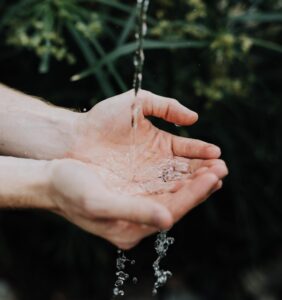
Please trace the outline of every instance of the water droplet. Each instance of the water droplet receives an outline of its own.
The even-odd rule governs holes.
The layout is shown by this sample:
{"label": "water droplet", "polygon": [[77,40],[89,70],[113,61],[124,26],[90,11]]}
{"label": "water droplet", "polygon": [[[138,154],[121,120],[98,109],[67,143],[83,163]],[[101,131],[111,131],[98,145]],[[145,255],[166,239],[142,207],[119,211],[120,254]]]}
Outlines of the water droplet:
{"label": "water droplet", "polygon": [[122,282],[124,281],[120,279],[116,281],[115,286],[117,287],[122,286],[124,282]]}
{"label": "water droplet", "polygon": [[134,283],[132,284],[137,284],[138,282],[138,278],[137,277],[133,277],[132,282]]}

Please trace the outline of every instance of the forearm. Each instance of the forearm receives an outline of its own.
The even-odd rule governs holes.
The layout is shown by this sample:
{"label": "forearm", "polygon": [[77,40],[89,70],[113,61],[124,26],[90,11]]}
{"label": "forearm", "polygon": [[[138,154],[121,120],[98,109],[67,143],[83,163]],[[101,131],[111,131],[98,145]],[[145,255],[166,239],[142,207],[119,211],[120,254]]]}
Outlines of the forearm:
{"label": "forearm", "polygon": [[0,157],[0,208],[33,208],[53,210],[53,205],[49,198],[50,189],[49,185],[50,182],[49,161],[41,161],[26,159],[22,159],[10,157]]}
{"label": "forearm", "polygon": [[50,159],[67,157],[69,149],[71,148],[75,129],[76,120],[79,114],[68,110],[49,105],[35,98],[10,89],[0,84],[0,154],[40,159]]}

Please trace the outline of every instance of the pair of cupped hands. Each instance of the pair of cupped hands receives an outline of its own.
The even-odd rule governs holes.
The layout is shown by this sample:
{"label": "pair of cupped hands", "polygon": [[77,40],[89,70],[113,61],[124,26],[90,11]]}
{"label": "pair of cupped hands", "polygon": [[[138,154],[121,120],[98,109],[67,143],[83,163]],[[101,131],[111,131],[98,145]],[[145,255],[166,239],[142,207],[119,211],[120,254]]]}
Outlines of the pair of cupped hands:
{"label": "pair of cupped hands", "polygon": [[72,148],[67,155],[67,159],[59,160],[53,166],[52,172],[53,182],[53,192],[56,205],[56,212],[85,230],[109,241],[118,247],[124,249],[129,249],[135,246],[145,237],[161,230],[168,230],[179,220],[192,209],[204,201],[213,193],[222,187],[222,180],[228,173],[225,163],[219,159],[221,152],[217,146],[198,140],[176,136],[155,127],[146,117],[153,116],[181,126],[188,126],[194,124],[198,119],[198,115],[180,104],[177,100],[158,96],[143,90],[138,93],[138,101],[141,105],[138,122],[138,126],[134,137],[131,121],[135,96],[133,90],[103,101],[94,106],[89,112],[77,114],[74,129],[77,135]]}

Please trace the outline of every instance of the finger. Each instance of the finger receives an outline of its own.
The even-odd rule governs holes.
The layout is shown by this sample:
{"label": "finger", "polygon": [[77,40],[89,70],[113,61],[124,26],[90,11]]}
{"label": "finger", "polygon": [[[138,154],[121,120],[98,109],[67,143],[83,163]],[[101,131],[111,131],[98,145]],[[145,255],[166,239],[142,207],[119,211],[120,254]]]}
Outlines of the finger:
{"label": "finger", "polygon": [[225,164],[219,164],[221,163],[213,165],[209,169],[209,171],[215,174],[220,179],[222,179],[228,175],[228,170]]}
{"label": "finger", "polygon": [[186,125],[191,125],[195,123],[198,119],[198,114],[190,110],[184,106],[180,104],[177,100],[169,98],[159,96],[149,92],[145,91],[141,91],[138,97],[142,98],[143,108],[143,112],[144,116],[154,116],[176,124],[185,126]]}
{"label": "finger", "polygon": [[95,231],[102,233],[100,236],[106,239],[110,242],[116,245],[119,249],[128,250],[136,246],[141,240],[150,235],[159,231],[159,229],[150,226],[137,224],[135,223],[124,221],[118,220],[120,221],[108,220],[98,220],[93,224],[88,224],[88,228],[95,227]]}
{"label": "finger", "polygon": [[215,145],[204,142],[200,140],[193,139],[181,137],[173,135],[172,136],[172,148],[174,155],[179,156],[192,158],[211,159],[215,159],[220,157],[221,153],[221,151],[219,147]]}
{"label": "finger", "polygon": [[180,189],[183,185],[183,180],[184,176],[182,176],[178,178],[180,179],[178,180],[169,182],[159,181],[149,181],[142,184],[141,185],[142,191],[143,191],[140,195],[148,196],[146,195],[150,194],[149,195],[168,193],[174,193]]}
{"label": "finger", "polygon": [[195,178],[188,184],[182,188],[179,192],[175,193],[174,199],[170,205],[171,211],[176,221],[177,221],[190,211],[192,209],[207,199],[214,189],[218,183],[218,178],[215,174],[208,172],[204,172],[206,173],[201,174]]}
{"label": "finger", "polygon": [[94,221],[83,218],[81,218],[75,223],[80,227],[86,231],[90,233],[105,239],[119,248],[124,250],[128,250],[132,248],[138,244],[142,239],[150,234],[150,233],[157,232],[159,229],[144,225],[142,225],[120,220],[119,221],[108,219],[97,219]]}
{"label": "finger", "polygon": [[175,157],[174,160],[174,168],[176,172],[180,172],[181,173],[186,174],[190,172],[190,159],[185,158],[181,157]]}
{"label": "finger", "polygon": [[134,247],[140,243],[140,241],[149,236],[158,232],[159,232],[159,229],[150,226],[137,224],[128,222],[121,221],[118,221],[116,225],[120,225],[123,222],[128,224],[125,224],[126,239],[124,238],[124,234],[122,238],[118,238],[118,234],[114,235],[117,237],[115,242],[120,249],[128,250]]}
{"label": "finger", "polygon": [[195,178],[202,174],[207,173],[207,171],[210,169],[207,167],[202,167],[198,169],[192,174],[192,178]]}
{"label": "finger", "polygon": [[150,226],[156,227],[160,229],[165,229],[169,228],[172,224],[173,220],[171,215],[169,211],[162,205],[154,202],[149,199],[142,197],[137,197],[124,195],[114,196],[111,195],[110,197],[105,197],[101,203],[100,207],[97,206],[97,201],[93,201],[93,207],[90,209],[93,211],[93,215],[97,218],[118,219],[142,224],[146,224]]}
{"label": "finger", "polygon": [[223,182],[221,179],[216,185],[212,192],[213,193],[214,193],[222,188],[223,184]]}
{"label": "finger", "polygon": [[191,159],[190,162],[190,172],[194,173],[195,172],[200,168],[201,168],[205,167],[210,168],[216,165],[220,164],[225,165],[225,162],[223,160],[219,159]]}
{"label": "finger", "polygon": [[195,173],[193,172],[198,172],[196,171],[205,167],[215,174],[221,179],[228,175],[228,170],[224,161],[219,159],[203,160],[199,160],[195,159],[190,161],[190,172]]}

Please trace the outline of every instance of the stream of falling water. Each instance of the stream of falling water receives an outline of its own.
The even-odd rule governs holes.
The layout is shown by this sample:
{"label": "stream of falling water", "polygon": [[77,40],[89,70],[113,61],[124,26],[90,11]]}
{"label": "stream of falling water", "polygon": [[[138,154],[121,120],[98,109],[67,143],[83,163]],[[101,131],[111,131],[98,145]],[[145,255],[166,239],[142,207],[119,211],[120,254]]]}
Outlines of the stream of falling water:
{"label": "stream of falling water", "polygon": [[134,68],[134,75],[133,82],[134,96],[135,98],[132,107],[131,124],[132,128],[131,135],[131,147],[130,152],[131,156],[132,178],[132,182],[136,173],[135,165],[136,157],[136,139],[137,135],[139,114],[140,114],[142,108],[140,98],[138,98],[138,94],[142,87],[143,75],[143,69],[145,60],[144,49],[144,39],[147,33],[147,15],[149,4],[149,0],[137,0],[137,29],[135,35],[137,47],[133,60]]}
{"label": "stream of falling water", "polygon": [[[144,39],[147,33],[147,13],[149,5],[149,0],[137,0],[137,29],[135,35],[137,46],[133,61],[135,70],[133,83],[134,93],[134,101],[132,107],[131,125],[132,127],[130,153],[131,177],[131,181],[134,181],[136,173],[136,147],[139,115],[142,108],[141,99],[137,96],[142,86],[143,74],[143,69],[145,60],[144,49]],[[160,261],[166,256],[169,246],[174,243],[174,238],[167,236],[167,231],[158,233],[155,243],[155,249],[158,256],[153,265],[154,275],[156,279],[152,293],[156,295],[159,288],[165,285],[167,281],[173,274],[169,271],[165,271],[160,268]],[[124,284],[130,277],[128,273],[126,273],[126,263],[135,264],[135,261],[127,258],[124,251],[118,249],[118,253],[116,263],[116,280],[113,292],[113,296],[124,296]],[[137,278],[133,276],[132,283],[137,283]]]}
{"label": "stream of falling water", "polygon": [[[147,13],[149,4],[149,0],[137,0],[137,29],[135,35],[137,46],[133,61],[134,67],[134,77],[133,81],[134,95],[135,98],[132,106],[131,125],[132,128],[131,133],[130,158],[131,172],[131,181],[133,181],[136,172],[135,168],[136,152],[136,139],[138,127],[138,118],[141,108],[141,104],[138,99],[138,93],[142,86],[143,67],[145,59],[143,46],[144,38],[147,32]],[[113,297],[120,296],[124,296],[124,286],[125,282],[129,279],[129,274],[125,272],[126,262],[135,263],[135,261],[127,258],[124,251],[118,250],[117,255],[116,265],[117,269],[115,286],[113,292]],[[137,279],[138,278],[134,277],[132,282],[137,283]]]}

